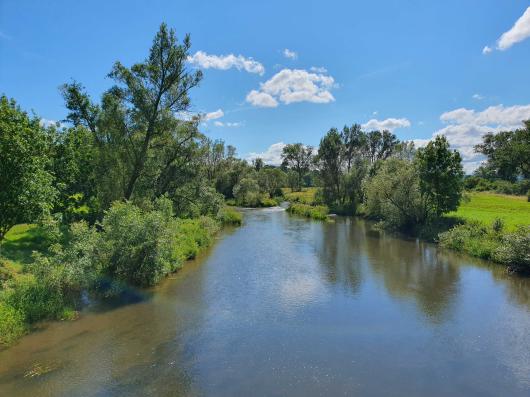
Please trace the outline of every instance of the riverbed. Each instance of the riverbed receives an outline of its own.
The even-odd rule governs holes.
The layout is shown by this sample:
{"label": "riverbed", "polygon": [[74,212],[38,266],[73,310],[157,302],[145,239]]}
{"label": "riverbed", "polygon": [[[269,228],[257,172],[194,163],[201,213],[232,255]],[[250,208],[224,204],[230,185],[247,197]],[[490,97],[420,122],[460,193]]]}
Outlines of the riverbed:
{"label": "riverbed", "polygon": [[132,290],[122,302],[91,304],[76,321],[45,324],[42,329],[23,338],[17,345],[0,352],[0,396],[328,396],[345,395],[374,396],[530,396],[530,280],[505,274],[503,267],[439,249],[436,245],[376,231],[369,222],[353,218],[336,218],[334,222],[316,222],[288,215],[283,209],[246,210],[243,227],[223,231],[213,247],[152,290]]}

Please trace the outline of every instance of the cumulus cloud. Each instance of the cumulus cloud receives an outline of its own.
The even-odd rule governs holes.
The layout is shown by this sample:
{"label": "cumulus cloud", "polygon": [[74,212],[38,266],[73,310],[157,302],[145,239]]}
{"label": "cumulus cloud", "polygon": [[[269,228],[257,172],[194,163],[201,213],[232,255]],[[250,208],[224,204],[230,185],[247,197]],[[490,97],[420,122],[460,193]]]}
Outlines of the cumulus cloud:
{"label": "cumulus cloud", "polygon": [[233,54],[223,55],[211,55],[199,50],[193,55],[188,57],[188,62],[196,66],[206,69],[212,68],[214,69],[227,70],[231,68],[235,68],[239,70],[244,70],[247,72],[262,75],[264,74],[265,70],[264,66],[259,62],[250,57],[245,57],[241,55],[237,56]]}
{"label": "cumulus cloud", "polygon": [[497,49],[501,50],[505,50],[509,48],[515,44],[524,40],[530,37],[530,7],[528,7],[521,17],[517,20],[511,29],[506,32],[502,34],[497,43]]}
{"label": "cumulus cloud", "polygon": [[279,142],[273,144],[263,152],[259,153],[253,152],[249,153],[246,157],[247,161],[251,161],[257,158],[263,159],[264,163],[277,166],[281,165],[282,161],[281,156],[283,149],[286,145],[284,142]]}
{"label": "cumulus cloud", "polygon": [[[496,49],[502,51],[507,50],[515,44],[520,42],[530,37],[530,7],[528,7],[523,14],[514,24],[510,29],[502,34],[496,43]],[[482,51],[483,54],[487,54],[491,53],[493,49],[489,46],[485,46]]]}
{"label": "cumulus cloud", "polygon": [[479,94],[475,94],[471,97],[476,100],[481,100],[485,98],[481,95]]}
{"label": "cumulus cloud", "polygon": [[[460,108],[444,113],[440,116],[440,120],[447,125],[434,133],[433,138],[437,135],[445,135],[452,147],[460,152],[463,158],[464,169],[468,172],[471,172],[478,167],[484,158],[481,154],[475,153],[474,146],[482,142],[482,138],[485,134],[490,132],[497,133],[501,131],[511,130],[522,127],[522,121],[530,118],[530,105],[518,105],[507,107],[502,105],[491,106],[482,111],[476,111],[472,109]],[[416,145],[420,147],[425,145],[430,139],[418,139],[414,141]]]}
{"label": "cumulus cloud", "polygon": [[324,74],[328,72],[326,68],[324,67],[318,67],[312,66],[311,68],[310,66],[310,71],[318,73],[324,73]]}
{"label": "cumulus cloud", "polygon": [[278,102],[269,94],[264,92],[260,92],[256,90],[251,90],[246,97],[246,101],[257,107],[274,107],[278,106]]}
{"label": "cumulus cloud", "polygon": [[409,120],[405,118],[398,118],[400,119],[392,118],[388,118],[383,120],[372,119],[362,125],[363,129],[372,131],[375,130],[387,130],[392,131],[398,128],[406,128],[412,126]]}
{"label": "cumulus cloud", "polygon": [[218,119],[224,116],[224,113],[222,109],[219,109],[213,112],[207,113],[206,114],[204,117],[204,121],[206,121]]}
{"label": "cumulus cloud", "polygon": [[286,49],[283,50],[283,54],[286,58],[294,60],[297,59],[298,55],[295,51],[290,50],[286,48]]}
{"label": "cumulus cloud", "polygon": [[62,125],[61,123],[55,120],[41,118],[39,122],[39,124],[43,127],[48,128],[46,127],[56,126],[61,127]]}
{"label": "cumulus cloud", "polygon": [[334,101],[334,98],[330,91],[333,87],[335,83],[333,77],[320,73],[311,73],[305,70],[297,69],[283,69],[277,73],[265,83],[261,83],[259,90],[252,90],[247,96],[247,101],[255,106],[275,107],[280,102],[287,104],[298,102],[327,103]]}

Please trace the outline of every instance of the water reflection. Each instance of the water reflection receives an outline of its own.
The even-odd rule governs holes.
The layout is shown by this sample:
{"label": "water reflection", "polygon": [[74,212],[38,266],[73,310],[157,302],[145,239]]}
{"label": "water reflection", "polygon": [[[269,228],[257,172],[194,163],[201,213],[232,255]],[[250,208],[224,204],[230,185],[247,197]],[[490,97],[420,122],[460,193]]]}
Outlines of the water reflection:
{"label": "water reflection", "polygon": [[[235,395],[472,395],[528,395],[530,383],[530,280],[509,276],[499,267],[438,249],[433,245],[374,231],[370,223],[342,217],[331,223],[315,222],[288,216],[285,212],[274,209],[247,212],[243,227],[226,231],[213,249],[152,290],[143,292],[134,304],[98,306],[74,322],[50,324],[12,348],[0,352],[0,395],[21,396]],[[41,376],[23,377],[37,363],[51,371]]]}

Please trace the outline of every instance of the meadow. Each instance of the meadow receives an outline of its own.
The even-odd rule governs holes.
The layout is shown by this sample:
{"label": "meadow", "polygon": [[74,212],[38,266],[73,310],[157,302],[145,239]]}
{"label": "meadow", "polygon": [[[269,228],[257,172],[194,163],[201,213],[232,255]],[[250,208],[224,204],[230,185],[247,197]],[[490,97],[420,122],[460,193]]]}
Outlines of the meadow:
{"label": "meadow", "polygon": [[467,198],[461,204],[457,211],[449,213],[447,216],[456,217],[467,221],[472,220],[478,221],[482,223],[486,226],[491,226],[495,219],[503,219],[505,230],[512,231],[516,229],[517,225],[530,225],[530,204],[525,196],[518,196],[508,195],[486,192],[470,192],[466,194]]}

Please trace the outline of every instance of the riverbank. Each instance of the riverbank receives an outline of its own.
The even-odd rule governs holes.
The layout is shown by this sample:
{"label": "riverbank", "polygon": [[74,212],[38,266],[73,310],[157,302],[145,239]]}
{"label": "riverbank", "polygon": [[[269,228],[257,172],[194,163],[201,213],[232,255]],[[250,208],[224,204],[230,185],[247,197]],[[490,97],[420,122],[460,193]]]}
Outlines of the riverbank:
{"label": "riverbank", "polygon": [[[530,254],[528,248],[530,244],[530,205],[525,196],[519,196],[507,195],[489,192],[467,192],[463,201],[457,211],[448,214],[443,217],[435,224],[427,225],[417,230],[414,236],[433,242],[438,243],[444,248],[450,249],[506,266],[508,271],[523,274],[530,274]],[[315,194],[318,188],[307,188],[300,192],[294,192],[284,191],[284,195],[290,204],[287,212],[319,220],[325,219],[330,210],[326,207],[316,204]],[[356,215],[363,217],[362,212]]]}
{"label": "riverbank", "polygon": [[164,208],[143,211],[129,203],[120,203],[112,207],[103,220],[100,232],[81,222],[70,225],[69,230],[61,231],[58,224],[53,232],[43,226],[31,225],[17,225],[8,232],[0,246],[0,345],[8,346],[33,329],[34,325],[45,320],[68,320],[76,318],[78,312],[84,305],[82,296],[86,294],[105,299],[118,295],[129,286],[145,287],[155,285],[169,274],[179,270],[185,262],[193,258],[212,243],[222,225],[242,225],[242,214],[232,208],[222,208],[216,218],[176,219]]}

